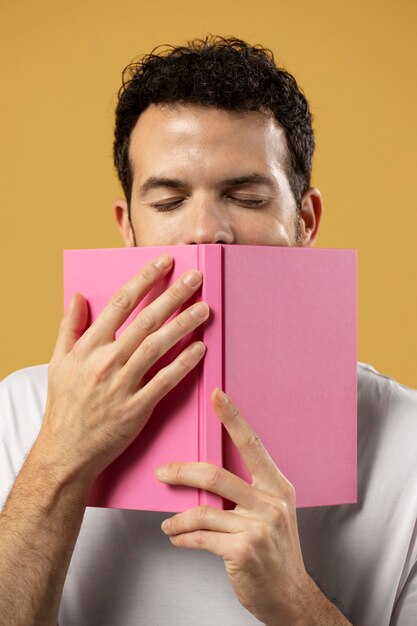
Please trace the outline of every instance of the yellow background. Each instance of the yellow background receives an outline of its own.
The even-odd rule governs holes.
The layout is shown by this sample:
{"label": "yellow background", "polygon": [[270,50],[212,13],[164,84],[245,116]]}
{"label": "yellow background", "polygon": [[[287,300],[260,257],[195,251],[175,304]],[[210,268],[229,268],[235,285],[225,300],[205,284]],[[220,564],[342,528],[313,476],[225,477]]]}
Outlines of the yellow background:
{"label": "yellow background", "polygon": [[412,174],[416,174],[416,2],[409,0],[336,2],[328,0],[274,0],[243,3],[236,0],[149,2],[114,0],[72,0],[68,2],[26,0],[3,4],[0,13],[0,57],[1,69],[0,130],[2,310],[1,376],[21,367],[49,361],[62,311],[62,249],[69,248],[122,246],[112,219],[112,200],[121,193],[112,164],[113,112],[122,69],[134,57],[162,43],[182,44],[188,39],[210,33],[232,35],[273,48],[278,60],[295,76],[308,97],[314,115],[317,146],[312,182],[323,192],[325,211],[317,247],[357,248],[359,268],[359,320],[358,357],[405,384],[417,387],[417,334],[416,313],[417,291],[417,223]]}

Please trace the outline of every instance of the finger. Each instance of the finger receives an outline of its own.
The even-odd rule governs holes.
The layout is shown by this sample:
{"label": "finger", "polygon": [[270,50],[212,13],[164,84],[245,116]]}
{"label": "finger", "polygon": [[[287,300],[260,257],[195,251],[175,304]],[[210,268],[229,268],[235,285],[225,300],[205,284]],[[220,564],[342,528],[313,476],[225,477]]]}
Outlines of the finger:
{"label": "finger", "polygon": [[133,405],[137,404],[141,409],[151,413],[158,402],[170,391],[198,364],[205,354],[206,348],[203,342],[199,341],[193,343],[182,351],[171,363],[163,368],[142,388],[132,397]]}
{"label": "finger", "polygon": [[76,292],[72,298],[69,306],[61,322],[57,340],[53,354],[52,359],[60,359],[70,352],[74,345],[83,333],[86,327],[88,318],[88,305],[86,299],[80,294]]}
{"label": "finger", "polygon": [[230,538],[230,534],[226,533],[220,533],[204,530],[198,530],[193,532],[181,534],[169,537],[172,544],[178,547],[200,550],[206,550],[220,557],[224,558],[231,551]]}
{"label": "finger", "polygon": [[225,469],[215,465],[203,462],[189,463],[184,463],[174,462],[158,467],[156,473],[156,477],[162,482],[175,485],[183,485],[207,490],[229,500],[246,509],[255,509],[259,501],[259,494],[257,490],[242,479]]}
{"label": "finger", "polygon": [[[120,356],[119,357],[122,363],[126,362],[133,353],[142,343],[147,337],[159,329],[167,319],[187,301],[194,294],[201,285],[202,281],[202,274],[196,270],[192,270],[187,272],[162,294],[142,310],[117,339],[117,348]],[[165,350],[160,354],[164,354]]]}
{"label": "finger", "polygon": [[85,339],[94,343],[103,344],[113,340],[117,331],[140,302],[151,290],[169,271],[173,263],[173,259],[167,255],[162,255],[148,264],[137,274],[117,291],[113,295],[110,301],[101,312],[85,334]]}
{"label": "finger", "polygon": [[213,407],[224,425],[234,444],[237,448],[246,467],[254,479],[255,486],[271,489],[275,494],[277,484],[289,483],[280,471],[264,446],[258,435],[252,429],[243,417],[234,403],[220,389],[216,389],[211,396]]}
{"label": "finger", "polygon": [[146,338],[125,365],[125,375],[126,379],[132,385],[137,387],[137,381],[141,380],[148,370],[169,350],[181,339],[194,330],[205,321],[209,316],[209,309],[206,303],[200,302],[195,304],[177,316],[168,324]]}
{"label": "finger", "polygon": [[162,523],[161,527],[164,533],[168,535],[176,535],[204,529],[217,532],[234,533],[244,531],[242,514],[235,511],[226,511],[206,506],[201,506],[186,511],[167,519]]}

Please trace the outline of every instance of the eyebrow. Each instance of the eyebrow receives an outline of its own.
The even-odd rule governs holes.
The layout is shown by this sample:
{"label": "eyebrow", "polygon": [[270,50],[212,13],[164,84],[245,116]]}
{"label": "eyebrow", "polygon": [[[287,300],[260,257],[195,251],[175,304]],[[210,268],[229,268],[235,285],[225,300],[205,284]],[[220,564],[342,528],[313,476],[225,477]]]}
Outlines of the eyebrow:
{"label": "eyebrow", "polygon": [[[265,185],[275,190],[275,184],[273,180],[264,174],[254,173],[226,179],[221,182],[222,186],[231,187],[243,186],[248,184]],[[142,196],[149,192],[150,190],[161,187],[167,187],[176,189],[185,187],[187,186],[186,182],[176,178],[157,177],[151,176],[139,187],[139,194]]]}
{"label": "eyebrow", "polygon": [[139,191],[139,195],[145,195],[149,191],[155,188],[161,187],[182,188],[186,186],[184,182],[178,179],[174,179],[162,177],[157,177],[151,176],[140,186]]}
{"label": "eyebrow", "polygon": [[271,188],[271,189],[275,189],[275,184],[273,180],[269,177],[263,174],[256,173],[252,173],[252,174],[226,179],[221,183],[225,186],[229,186],[234,187],[249,184],[265,185]]}

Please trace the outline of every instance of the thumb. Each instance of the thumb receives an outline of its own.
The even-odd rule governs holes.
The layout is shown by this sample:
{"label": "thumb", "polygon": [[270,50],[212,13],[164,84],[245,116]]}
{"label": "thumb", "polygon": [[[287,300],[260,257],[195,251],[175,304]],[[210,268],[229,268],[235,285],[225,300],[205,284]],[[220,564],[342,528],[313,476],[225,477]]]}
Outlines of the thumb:
{"label": "thumb", "polygon": [[74,345],[86,329],[88,318],[88,304],[85,298],[80,293],[75,293],[71,300],[68,308],[61,322],[58,335],[52,359],[62,358],[70,352]]}

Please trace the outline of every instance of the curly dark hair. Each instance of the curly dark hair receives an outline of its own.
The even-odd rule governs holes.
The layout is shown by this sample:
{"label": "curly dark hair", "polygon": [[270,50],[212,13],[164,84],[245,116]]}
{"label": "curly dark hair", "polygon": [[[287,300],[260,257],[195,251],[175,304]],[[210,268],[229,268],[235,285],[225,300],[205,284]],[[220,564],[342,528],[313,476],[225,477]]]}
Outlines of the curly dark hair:
{"label": "curly dark hair", "polygon": [[159,46],[139,60],[131,63],[123,70],[123,83],[118,94],[113,153],[115,166],[129,207],[132,187],[132,173],[128,155],[131,133],[141,113],[151,104],[193,104],[224,109],[230,111],[257,111],[270,112],[284,129],[288,146],[288,153],[285,166],[290,186],[298,207],[301,208],[301,196],[310,185],[313,152],[315,144],[312,126],[312,116],[306,99],[293,76],[276,65],[273,52],[258,45],[250,45],[244,41],[232,37],[226,38],[209,35],[204,40],[198,39],[189,42],[186,47]]}

